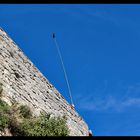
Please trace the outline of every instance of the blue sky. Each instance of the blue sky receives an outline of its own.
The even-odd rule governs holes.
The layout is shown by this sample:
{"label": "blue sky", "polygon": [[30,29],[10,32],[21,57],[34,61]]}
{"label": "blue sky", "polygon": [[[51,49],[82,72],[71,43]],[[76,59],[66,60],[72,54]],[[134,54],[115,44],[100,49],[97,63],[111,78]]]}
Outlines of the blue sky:
{"label": "blue sky", "polygon": [[69,103],[70,100],[59,57],[52,38],[52,32],[55,32],[58,44],[59,44],[69,80],[71,88],[74,103],[76,109],[88,124],[94,135],[99,136],[135,136],[140,135],[140,5],[130,4],[51,4],[16,4],[6,5],[0,4],[0,25],[9,35],[37,67],[58,90],[65,98]]}

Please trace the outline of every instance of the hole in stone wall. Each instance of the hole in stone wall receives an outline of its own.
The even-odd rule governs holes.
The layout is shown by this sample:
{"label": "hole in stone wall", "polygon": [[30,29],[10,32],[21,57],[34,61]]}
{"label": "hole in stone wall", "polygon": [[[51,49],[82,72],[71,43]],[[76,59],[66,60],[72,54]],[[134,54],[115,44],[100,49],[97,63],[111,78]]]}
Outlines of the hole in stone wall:
{"label": "hole in stone wall", "polygon": [[9,52],[12,58],[14,56],[13,52]]}
{"label": "hole in stone wall", "polygon": [[20,75],[19,74],[15,72],[15,74],[16,78],[20,78]]}

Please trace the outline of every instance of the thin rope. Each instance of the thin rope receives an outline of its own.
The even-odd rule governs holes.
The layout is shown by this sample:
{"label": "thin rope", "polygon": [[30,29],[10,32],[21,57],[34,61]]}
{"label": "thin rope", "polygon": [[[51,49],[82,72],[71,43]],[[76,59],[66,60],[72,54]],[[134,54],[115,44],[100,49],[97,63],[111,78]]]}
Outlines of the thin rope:
{"label": "thin rope", "polygon": [[66,71],[63,60],[59,47],[57,42],[55,38],[55,36],[53,33],[53,37],[55,44],[56,47],[61,61],[62,67],[64,74],[67,85],[70,97],[71,103],[73,105],[74,105],[72,99],[71,91],[70,86],[67,75]]}

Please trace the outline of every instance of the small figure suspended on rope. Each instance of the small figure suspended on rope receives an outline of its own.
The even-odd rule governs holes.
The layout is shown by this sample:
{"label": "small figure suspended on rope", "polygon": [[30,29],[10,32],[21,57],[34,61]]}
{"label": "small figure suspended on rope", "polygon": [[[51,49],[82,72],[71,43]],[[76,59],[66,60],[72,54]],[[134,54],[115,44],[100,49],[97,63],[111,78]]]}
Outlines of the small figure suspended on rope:
{"label": "small figure suspended on rope", "polygon": [[[70,87],[67,75],[63,61],[63,59],[60,51],[59,46],[56,40],[55,35],[55,33],[53,33],[52,36],[54,40],[55,44],[56,48],[57,48],[58,54],[60,58],[61,63],[64,74],[66,82],[68,89],[69,94],[71,103],[71,109],[74,109],[75,108],[72,100],[71,90]],[[54,39],[54,38],[55,38],[55,39]]]}
{"label": "small figure suspended on rope", "polygon": [[53,33],[53,38],[55,38],[55,33]]}

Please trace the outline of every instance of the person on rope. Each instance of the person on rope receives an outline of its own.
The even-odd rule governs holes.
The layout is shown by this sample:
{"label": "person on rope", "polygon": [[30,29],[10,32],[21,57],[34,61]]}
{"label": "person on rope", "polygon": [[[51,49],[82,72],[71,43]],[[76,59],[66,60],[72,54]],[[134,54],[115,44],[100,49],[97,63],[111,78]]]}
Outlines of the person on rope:
{"label": "person on rope", "polygon": [[53,33],[53,38],[55,38],[55,33]]}
{"label": "person on rope", "polygon": [[60,58],[61,63],[64,74],[64,75],[68,89],[71,102],[71,108],[74,109],[74,105],[72,99],[71,91],[68,79],[67,75],[63,61],[63,59],[60,51],[59,46],[56,40],[55,33],[53,33],[52,36],[54,40],[56,48],[57,48],[58,54]]}

